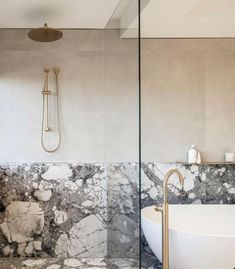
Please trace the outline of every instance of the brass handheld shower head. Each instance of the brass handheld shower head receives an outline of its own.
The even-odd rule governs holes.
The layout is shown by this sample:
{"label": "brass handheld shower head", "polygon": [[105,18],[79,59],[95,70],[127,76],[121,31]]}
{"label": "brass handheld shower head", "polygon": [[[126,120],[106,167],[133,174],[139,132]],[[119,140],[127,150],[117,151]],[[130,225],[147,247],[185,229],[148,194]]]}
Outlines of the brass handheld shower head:
{"label": "brass handheld shower head", "polygon": [[28,37],[31,39],[35,41],[42,42],[50,42],[58,40],[62,38],[63,34],[60,30],[48,27],[47,22],[46,24],[45,22],[44,27],[33,29],[28,33]]}

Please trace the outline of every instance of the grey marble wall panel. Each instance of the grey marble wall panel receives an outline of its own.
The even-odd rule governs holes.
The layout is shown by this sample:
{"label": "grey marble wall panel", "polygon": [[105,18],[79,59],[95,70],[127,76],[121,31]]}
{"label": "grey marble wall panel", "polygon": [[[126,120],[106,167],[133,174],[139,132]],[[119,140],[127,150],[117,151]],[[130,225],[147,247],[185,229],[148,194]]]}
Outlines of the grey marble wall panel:
{"label": "grey marble wall panel", "polygon": [[108,225],[108,255],[115,258],[115,257],[136,258],[138,261],[139,253],[139,194],[138,181],[139,177],[138,172],[139,168],[138,163],[121,163],[117,164],[109,165],[108,176]]}
{"label": "grey marble wall panel", "polygon": [[[0,256],[9,257],[54,257],[63,258],[74,257],[78,258],[89,257],[103,258],[107,256],[113,258],[130,258],[139,260],[139,163],[101,163],[53,164],[49,163],[43,164],[36,163],[34,164],[10,164],[0,165]],[[169,183],[169,203],[200,204],[235,204],[235,165],[229,164],[207,164],[195,165],[171,163],[166,164],[158,163],[141,163],[141,207],[162,203],[163,191],[162,187],[164,176],[169,169],[176,168],[182,173],[185,178],[184,189],[180,186],[177,177],[172,177]],[[143,237],[142,250],[146,263],[154,257]]]}
{"label": "grey marble wall panel", "polygon": [[179,183],[177,176],[172,176],[169,182],[169,187],[168,191],[169,195],[169,202],[173,204],[183,203],[184,204],[235,204],[235,165],[231,164],[201,164],[197,165],[170,163],[172,164],[150,163],[142,163],[142,182],[141,186],[142,196],[142,207],[149,205],[162,203],[163,195],[163,188],[162,188],[164,176],[166,172],[173,168],[177,168],[181,172],[185,179],[184,187],[182,188]]}
{"label": "grey marble wall panel", "polygon": [[56,257],[60,258],[73,257],[79,258],[84,257],[102,257],[109,256],[114,259],[121,257],[138,259],[139,243],[139,228],[138,224],[139,212],[138,163],[94,164],[90,163],[66,164],[36,163],[34,164],[10,164],[0,165],[0,241],[1,247],[0,256],[9,257]]}
{"label": "grey marble wall panel", "polygon": [[63,165],[55,164],[25,164],[21,165],[0,165],[0,241],[1,247],[0,256],[23,257],[103,257],[107,255],[107,197],[106,166],[101,164],[67,164]]}

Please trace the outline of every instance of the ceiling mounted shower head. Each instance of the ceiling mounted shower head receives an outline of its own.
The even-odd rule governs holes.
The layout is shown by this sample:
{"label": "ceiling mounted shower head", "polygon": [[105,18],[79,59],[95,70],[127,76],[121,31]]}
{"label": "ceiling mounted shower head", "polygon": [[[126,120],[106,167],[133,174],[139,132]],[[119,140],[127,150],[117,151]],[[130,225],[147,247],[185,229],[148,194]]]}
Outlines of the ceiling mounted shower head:
{"label": "ceiling mounted shower head", "polygon": [[49,28],[46,22],[44,25],[44,27],[33,29],[28,33],[29,38],[35,41],[42,42],[50,42],[58,40],[62,38],[63,34],[62,32],[57,29]]}

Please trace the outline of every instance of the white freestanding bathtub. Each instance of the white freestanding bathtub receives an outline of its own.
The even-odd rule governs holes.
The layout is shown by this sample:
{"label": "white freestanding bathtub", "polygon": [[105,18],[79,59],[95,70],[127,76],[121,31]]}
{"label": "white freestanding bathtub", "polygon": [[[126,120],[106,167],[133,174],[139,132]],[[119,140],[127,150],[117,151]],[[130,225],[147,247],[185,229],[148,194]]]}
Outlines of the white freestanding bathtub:
{"label": "white freestanding bathtub", "polygon": [[[169,205],[170,247],[170,269],[235,269],[235,205]],[[161,221],[162,223],[161,213],[154,210],[154,206],[143,208],[141,214],[143,232],[150,247],[159,260],[162,261],[162,240]]]}

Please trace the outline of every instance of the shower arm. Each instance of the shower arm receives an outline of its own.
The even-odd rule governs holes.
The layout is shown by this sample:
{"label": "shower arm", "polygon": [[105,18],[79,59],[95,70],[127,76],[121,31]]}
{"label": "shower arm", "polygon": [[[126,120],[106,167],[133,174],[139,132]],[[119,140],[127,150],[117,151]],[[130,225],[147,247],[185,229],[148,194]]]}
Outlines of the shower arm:
{"label": "shower arm", "polygon": [[41,137],[41,144],[43,149],[48,153],[53,153],[57,151],[60,146],[61,142],[61,132],[60,128],[59,109],[59,81],[58,77],[59,73],[59,68],[55,68],[53,69],[56,79],[56,113],[57,117],[58,133],[59,139],[58,144],[54,149],[50,150],[45,146],[44,139],[44,132],[51,132],[52,130],[49,126],[49,94],[50,96],[51,92],[49,89],[49,69],[44,69],[44,71],[46,75],[42,93],[43,97],[43,105],[42,118]]}

